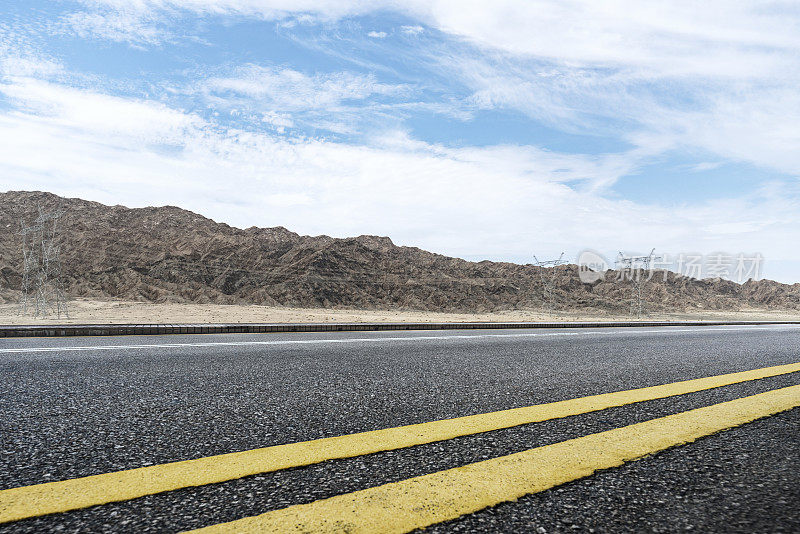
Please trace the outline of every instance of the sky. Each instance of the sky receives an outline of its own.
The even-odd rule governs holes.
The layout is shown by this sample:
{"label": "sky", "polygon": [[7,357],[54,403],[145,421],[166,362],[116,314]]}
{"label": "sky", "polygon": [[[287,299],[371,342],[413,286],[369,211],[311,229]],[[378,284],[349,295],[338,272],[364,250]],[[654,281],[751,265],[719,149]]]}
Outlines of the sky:
{"label": "sky", "polygon": [[618,251],[672,255],[759,254],[764,257],[762,276],[785,282],[800,282],[800,2],[721,1],[435,0],[377,1],[239,0],[7,0],[0,5],[0,190],[45,190],[61,195],[130,206],[176,205],[238,227],[283,226],[303,235],[388,235],[397,243],[473,260],[489,259],[526,263],[561,255],[572,261],[587,248],[613,259]]}

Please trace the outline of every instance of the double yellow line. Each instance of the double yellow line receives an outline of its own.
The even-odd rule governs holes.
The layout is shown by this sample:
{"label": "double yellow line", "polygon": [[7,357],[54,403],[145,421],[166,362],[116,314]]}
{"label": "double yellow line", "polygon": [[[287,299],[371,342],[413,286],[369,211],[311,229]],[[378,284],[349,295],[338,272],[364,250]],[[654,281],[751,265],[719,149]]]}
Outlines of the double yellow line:
{"label": "double yellow line", "polygon": [[[403,532],[430,525],[591,474],[596,470],[615,466],[621,463],[800,405],[800,386],[794,386],[727,402],[473,464],[268,513],[202,529],[209,531],[252,532],[295,530],[309,532]],[[130,499],[171,490],[226,481],[250,475],[417,445],[468,435],[591,412],[617,406],[680,395],[800,371],[798,363],[673,383],[464,417],[251,450],[0,491],[0,523]]]}
{"label": "double yellow line", "polygon": [[578,438],[460,467],[271,512],[192,531],[205,534],[262,532],[367,533],[403,533],[448,520],[590,475],[597,470],[615,467],[634,459],[800,405],[800,385],[797,385]]}

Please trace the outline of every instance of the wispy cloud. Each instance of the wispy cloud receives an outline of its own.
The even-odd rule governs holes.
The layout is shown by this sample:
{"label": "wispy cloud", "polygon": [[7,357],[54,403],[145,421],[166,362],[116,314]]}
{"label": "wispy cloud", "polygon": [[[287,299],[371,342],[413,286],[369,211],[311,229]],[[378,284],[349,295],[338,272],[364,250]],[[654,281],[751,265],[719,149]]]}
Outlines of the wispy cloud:
{"label": "wispy cloud", "polygon": [[[150,143],[179,144],[184,141],[189,130],[198,126],[199,121],[197,117],[174,110],[156,102],[122,98],[96,93],[90,93],[83,90],[26,77],[15,77],[0,85],[0,93],[6,100],[14,105],[17,111],[32,119],[45,122],[52,128],[69,128],[75,126],[78,131],[95,136],[108,142],[117,137],[127,140],[140,139]],[[113,110],[113,115],[108,115],[109,110]]]}
{"label": "wispy cloud", "polygon": [[[671,2],[599,3],[586,0],[567,3],[551,0],[528,4],[507,0],[469,6],[445,0],[367,3],[340,1],[321,2],[274,0],[136,0],[85,0],[86,12],[69,15],[77,32],[87,32],[110,39],[154,44],[165,38],[169,20],[188,13],[203,17],[254,17],[264,20],[284,20],[301,17],[308,21],[333,21],[383,10],[398,11],[450,37],[431,49],[429,42],[419,52],[432,72],[447,72],[453,82],[462,84],[473,93],[464,101],[467,108],[516,110],[564,131],[619,136],[648,152],[694,146],[716,155],[799,175],[797,118],[800,111],[796,88],[800,80],[800,13],[783,4],[731,3],[723,0]],[[291,86],[313,87],[320,100],[339,98],[336,91],[348,91],[352,84],[375,85],[376,80],[293,80],[291,68],[284,73],[242,72],[239,80],[217,80],[217,91],[227,88],[254,97],[260,75],[264,86],[284,91]],[[407,24],[399,29],[405,34],[421,34],[423,25]],[[291,99],[261,92],[260,96],[284,106]],[[372,31],[366,35],[382,38],[384,32]]]}
{"label": "wispy cloud", "polygon": [[[174,203],[177,197],[188,207],[233,224],[285,225],[302,232],[349,235],[367,232],[391,235],[401,243],[419,245],[446,253],[526,256],[532,250],[554,250],[566,242],[602,247],[647,248],[656,234],[663,249],[716,247],[760,251],[773,257],[787,252],[784,239],[794,234],[800,223],[797,201],[776,193],[762,192],[749,198],[710,204],[694,210],[638,206],[623,200],[610,200],[567,186],[568,181],[584,177],[625,172],[625,162],[614,157],[569,155],[527,147],[509,146],[453,148],[421,142],[401,133],[382,137],[369,146],[327,142],[313,139],[295,140],[226,127],[154,102],[112,96],[29,79],[14,79],[2,86],[3,93],[15,109],[0,116],[0,143],[5,149],[0,164],[4,187],[42,188],[103,201],[141,205]],[[730,224],[758,220],[750,230],[730,234]],[[48,158],[40,157],[41,147],[47,147]],[[778,236],[765,241],[764,234]]]}
{"label": "wispy cloud", "polygon": [[407,86],[379,83],[373,75],[363,75],[344,71],[340,72],[309,75],[290,68],[279,68],[248,65],[235,69],[231,76],[210,78],[202,84],[202,89],[208,96],[217,98],[240,97],[266,102],[286,110],[301,110],[332,107],[349,100],[363,100],[376,95],[396,95],[410,90]]}
{"label": "wispy cloud", "polygon": [[96,38],[119,42],[126,42],[135,45],[158,45],[174,38],[173,34],[161,20],[158,15],[141,9],[127,9],[121,8],[116,10],[107,10],[99,12],[80,12],[67,14],[58,23],[53,25],[55,31],[72,34],[82,38]]}
{"label": "wispy cloud", "polygon": [[306,74],[290,68],[248,65],[235,68],[225,76],[211,77],[188,90],[202,95],[206,103],[215,109],[229,111],[240,110],[258,117],[265,115],[272,118],[268,123],[275,124],[274,117],[282,117],[280,127],[290,128],[300,123],[337,133],[348,134],[357,133],[356,123],[364,124],[391,116],[393,107],[413,96],[414,90],[409,85],[379,83],[373,74],[362,74],[345,71],[326,73]]}
{"label": "wispy cloud", "polygon": [[286,128],[291,128],[294,126],[294,122],[289,114],[272,111],[267,111],[262,116],[262,121],[275,127],[279,133],[283,133]]}
{"label": "wispy cloud", "polygon": [[401,27],[402,33],[409,35],[417,35],[421,34],[424,30],[423,26],[415,25],[405,25]]}
{"label": "wispy cloud", "polygon": [[632,61],[618,66],[591,65],[589,53],[579,67],[563,60],[527,56],[500,51],[488,54],[480,49],[467,46],[445,57],[435,51],[427,59],[472,90],[468,102],[480,109],[517,111],[561,131],[620,137],[652,154],[676,149],[706,152],[728,160],[748,162],[780,172],[800,176],[800,159],[793,147],[800,146],[800,130],[793,126],[800,117],[800,99],[796,90],[800,77],[800,54],[768,53],[760,59],[745,54],[739,59],[759,64],[737,79],[740,64],[728,71],[664,69],[659,64],[647,68]]}
{"label": "wispy cloud", "polygon": [[[121,14],[129,22],[135,17],[141,22],[154,22],[179,12],[189,12],[203,16],[245,16],[276,20],[302,15],[328,21],[384,10],[400,11],[444,31],[483,45],[513,53],[561,60],[584,65],[636,66],[648,71],[672,75],[685,74],[749,76],[768,73],[782,64],[780,56],[791,57],[800,44],[797,29],[797,12],[789,6],[780,4],[732,3],[722,0],[712,0],[700,3],[683,0],[667,4],[655,1],[603,3],[581,0],[567,3],[549,0],[528,4],[505,0],[488,3],[473,3],[465,10],[463,3],[446,0],[410,0],[401,4],[390,0],[365,3],[356,1],[264,0],[83,0],[89,13]],[[421,25],[405,25],[402,30],[419,34]],[[108,18],[109,27],[118,26],[118,19]],[[134,28],[145,29],[142,25],[134,24]]]}

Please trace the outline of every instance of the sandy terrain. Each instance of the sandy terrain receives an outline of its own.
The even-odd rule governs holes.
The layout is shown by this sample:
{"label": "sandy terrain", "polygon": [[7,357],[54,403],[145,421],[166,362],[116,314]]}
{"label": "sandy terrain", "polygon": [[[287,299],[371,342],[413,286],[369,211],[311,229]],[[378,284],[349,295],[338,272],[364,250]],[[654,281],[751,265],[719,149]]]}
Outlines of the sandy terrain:
{"label": "sandy terrain", "polygon": [[[17,305],[0,305],[0,324],[10,325],[29,324],[78,324],[85,323],[108,324],[132,323],[287,323],[348,322],[447,322],[470,321],[571,321],[594,320],[630,320],[630,316],[580,312],[556,312],[548,315],[538,310],[517,310],[505,312],[478,314],[439,313],[419,311],[399,311],[320,309],[206,304],[158,304],[124,301],[108,301],[77,299],[69,302],[70,318],[22,316]],[[800,320],[800,312],[757,310],[728,312],[699,310],[695,312],[670,314],[658,313],[649,315],[646,320]]]}

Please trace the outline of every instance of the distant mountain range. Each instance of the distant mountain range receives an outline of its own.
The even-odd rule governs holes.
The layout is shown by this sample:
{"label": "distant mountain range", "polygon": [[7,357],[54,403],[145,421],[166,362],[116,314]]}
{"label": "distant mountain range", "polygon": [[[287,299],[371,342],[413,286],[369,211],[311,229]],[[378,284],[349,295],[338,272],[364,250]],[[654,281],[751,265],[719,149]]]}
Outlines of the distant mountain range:
{"label": "distant mountain range", "polygon": [[[0,299],[6,302],[18,300],[23,265],[19,221],[33,221],[39,205],[45,210],[63,209],[61,232],[63,281],[68,295],[99,298],[109,297],[157,302],[242,303],[304,307],[339,307],[373,309],[413,309],[435,311],[488,311],[541,308],[543,297],[540,267],[488,261],[471,262],[414,248],[395,246],[388,237],[367,236],[339,239],[326,236],[302,236],[281,227],[238,229],[173,206],[134,209],[60,197],[47,192],[0,192]],[[659,275],[646,285],[644,294],[650,310],[681,311],[691,309],[800,308],[800,284],[787,285],[768,280],[750,281],[742,285],[727,280],[698,280],[668,272],[666,281]],[[592,285],[580,283],[575,264],[556,267],[554,298],[559,308],[627,311],[631,284],[616,280],[612,273]]]}

